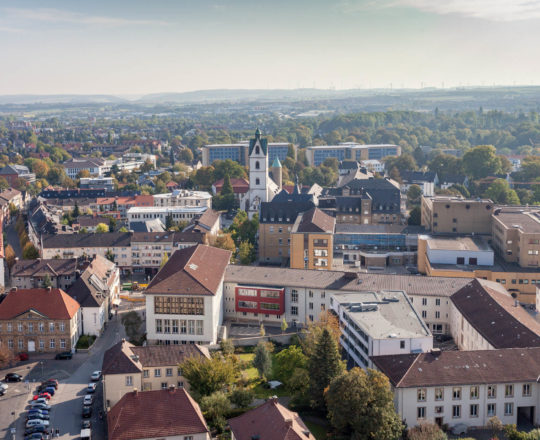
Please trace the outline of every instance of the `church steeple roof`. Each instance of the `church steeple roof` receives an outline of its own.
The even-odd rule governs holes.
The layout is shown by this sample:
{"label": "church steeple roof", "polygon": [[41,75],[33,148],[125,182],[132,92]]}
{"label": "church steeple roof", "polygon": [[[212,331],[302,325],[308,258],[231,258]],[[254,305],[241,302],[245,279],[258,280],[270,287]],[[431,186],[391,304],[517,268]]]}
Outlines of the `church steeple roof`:
{"label": "church steeple roof", "polygon": [[249,149],[249,155],[251,156],[252,152],[254,148],[257,143],[259,144],[265,156],[266,154],[267,156],[267,139],[261,137],[261,132],[259,128],[257,128],[255,134],[255,138],[254,138],[250,140]]}
{"label": "church steeple roof", "polygon": [[278,157],[276,156],[272,164],[272,167],[275,168],[281,168],[282,166],[280,162]]}

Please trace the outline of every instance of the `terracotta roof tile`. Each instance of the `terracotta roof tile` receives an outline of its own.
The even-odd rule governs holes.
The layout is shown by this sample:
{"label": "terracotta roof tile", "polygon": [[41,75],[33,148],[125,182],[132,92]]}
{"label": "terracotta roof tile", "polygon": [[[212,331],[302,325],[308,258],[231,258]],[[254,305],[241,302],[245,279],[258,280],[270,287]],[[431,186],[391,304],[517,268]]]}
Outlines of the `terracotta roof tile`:
{"label": "terracotta roof tile", "polygon": [[178,365],[185,361],[187,358],[194,357],[198,358],[203,357],[210,358],[210,356],[207,348],[192,344],[187,344],[185,345],[153,345],[141,347],[137,346],[130,347],[132,352],[139,357],[139,361],[143,367],[152,367],[163,366]]}
{"label": "terracotta roof tile", "polygon": [[251,440],[258,437],[262,440],[279,440],[290,439],[307,440],[313,438],[311,433],[297,413],[291,411],[282,405],[275,399],[269,399],[266,403],[239,416],[232,419],[228,420],[229,425],[237,440]]}
{"label": "terracotta roof tile", "polygon": [[184,389],[176,389],[174,390],[159,390],[139,392],[130,392],[124,395],[108,414],[108,440],[131,440],[201,434],[208,433],[208,429],[201,411],[198,405]]}
{"label": "terracotta roof tile", "polygon": [[325,213],[317,208],[312,208],[299,216],[292,232],[325,233],[331,233],[334,231],[335,223],[335,218]]}
{"label": "terracotta roof tile", "polygon": [[73,275],[77,268],[77,261],[76,257],[71,259],[47,259],[25,260],[20,260],[15,263],[12,269],[12,277],[43,276],[48,273],[50,276],[69,275]]}
{"label": "terracotta roof tile", "polygon": [[185,294],[212,295],[216,294],[230,259],[232,252],[204,245],[198,245],[175,251],[168,261],[153,279],[146,290],[145,294]]}
{"label": "terracotta roof tile", "polygon": [[72,318],[80,308],[79,304],[61,289],[53,288],[49,290],[44,288],[36,288],[32,289],[19,289],[15,291],[11,291],[0,305],[0,319],[11,319],[32,309],[50,319],[57,319],[68,320]]}
{"label": "terracotta roof tile", "polygon": [[135,346],[125,340],[122,340],[107,350],[104,354],[102,366],[102,372],[104,375],[111,374],[115,374],[138,373],[142,371],[142,365],[134,356],[132,349]]}

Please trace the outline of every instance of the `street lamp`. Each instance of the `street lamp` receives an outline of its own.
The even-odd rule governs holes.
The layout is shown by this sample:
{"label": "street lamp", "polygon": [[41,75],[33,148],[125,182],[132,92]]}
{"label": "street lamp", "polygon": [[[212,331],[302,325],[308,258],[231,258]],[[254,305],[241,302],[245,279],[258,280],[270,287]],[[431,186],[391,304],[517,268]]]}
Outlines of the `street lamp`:
{"label": "street lamp", "polygon": [[44,374],[44,370],[43,361],[40,361],[40,362],[42,373],[41,379],[43,379]]}

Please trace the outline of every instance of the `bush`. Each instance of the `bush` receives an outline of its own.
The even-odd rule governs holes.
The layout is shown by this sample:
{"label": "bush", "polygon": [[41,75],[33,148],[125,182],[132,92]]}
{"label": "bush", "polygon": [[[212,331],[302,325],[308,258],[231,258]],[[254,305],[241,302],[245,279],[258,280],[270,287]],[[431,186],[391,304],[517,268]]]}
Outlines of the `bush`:
{"label": "bush", "polygon": [[96,338],[96,336],[94,335],[81,335],[78,341],[77,340],[76,348],[79,349],[87,349],[92,345]]}
{"label": "bush", "polygon": [[244,388],[237,388],[230,394],[230,401],[237,407],[243,408],[247,407],[253,402],[254,394],[252,390]]}

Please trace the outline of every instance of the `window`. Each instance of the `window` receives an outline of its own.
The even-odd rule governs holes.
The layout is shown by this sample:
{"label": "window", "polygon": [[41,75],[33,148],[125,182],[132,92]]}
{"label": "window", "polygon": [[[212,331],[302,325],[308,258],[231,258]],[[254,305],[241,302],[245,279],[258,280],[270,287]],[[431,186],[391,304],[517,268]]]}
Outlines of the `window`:
{"label": "window", "polygon": [[45,344],[43,340],[39,340],[39,349],[42,350],[45,348]]}
{"label": "window", "polygon": [[478,399],[479,397],[479,387],[477,386],[471,386],[470,389],[470,398],[471,400]]}
{"label": "window", "polygon": [[64,339],[60,339],[60,348],[65,349],[66,347],[66,340]]}
{"label": "window", "polygon": [[44,332],[44,324],[45,323],[41,322],[38,324],[38,328],[39,332]]}
{"label": "window", "polygon": [[126,386],[132,386],[133,384],[133,377],[131,376],[126,376],[125,378],[125,382]]}
{"label": "window", "polygon": [[440,306],[440,299],[435,299],[435,304],[436,306]]}
{"label": "window", "polygon": [[193,436],[184,436],[184,440],[193,440]]}
{"label": "window", "polygon": [[496,414],[496,404],[494,403],[489,403],[487,406],[487,416],[490,417],[495,416]]}
{"label": "window", "polygon": [[436,401],[440,401],[444,400],[444,389],[442,388],[435,388],[435,399]]}
{"label": "window", "polygon": [[490,398],[496,398],[496,385],[488,385],[487,388],[487,397]]}
{"label": "window", "polygon": [[18,348],[22,350],[24,347],[24,341],[23,339],[19,339],[18,342]]}
{"label": "window", "polygon": [[313,310],[313,304],[311,301],[309,304],[309,309],[312,310]]}
{"label": "window", "polygon": [[255,184],[258,185],[260,185],[260,179],[258,178],[255,179]]}
{"label": "window", "polygon": [[145,378],[149,378],[149,370],[145,369],[147,370],[143,370],[143,377]]}
{"label": "window", "polygon": [[522,395],[523,397],[527,397],[531,396],[531,391],[530,384],[523,384],[522,389]]}
{"label": "window", "polygon": [[427,318],[427,311],[423,310],[421,313],[422,314],[422,318]]}
{"label": "window", "polygon": [[469,265],[477,265],[477,258],[471,258],[473,257],[469,258]]}
{"label": "window", "polygon": [[461,398],[461,387],[454,387],[453,390],[453,400],[460,400]]}
{"label": "window", "polygon": [[435,313],[435,318],[438,319],[440,318],[440,313],[441,312],[437,311]]}
{"label": "window", "polygon": [[62,322],[59,324],[59,328],[61,332],[64,332],[65,330],[65,324],[66,323]]}
{"label": "window", "polygon": [[452,417],[455,418],[460,418],[461,416],[461,405],[455,405],[453,406],[452,407]]}
{"label": "window", "polygon": [[291,315],[296,316],[298,315],[298,307],[296,306],[291,306]]}
{"label": "window", "polygon": [[161,377],[161,369],[155,369],[154,372],[154,377]]}
{"label": "window", "polygon": [[172,332],[173,334],[177,334],[179,333],[178,320],[172,320]]}
{"label": "window", "polygon": [[193,315],[204,315],[204,299],[202,298],[178,296],[180,297],[174,297],[156,296],[154,299],[154,310],[156,314],[170,314]]}
{"label": "window", "polygon": [[261,162],[257,161],[255,163],[255,169],[260,169],[260,163]]}
{"label": "window", "polygon": [[8,347],[9,349],[13,349],[14,347],[14,343],[12,339],[9,339],[8,342]]}
{"label": "window", "polygon": [[470,407],[470,417],[478,417],[478,404],[471,404]]}
{"label": "window", "polygon": [[160,319],[156,319],[155,326],[156,324],[156,333],[162,333],[162,320]]}
{"label": "window", "polygon": [[422,298],[422,305],[425,306],[427,305],[427,298]]}
{"label": "window", "polygon": [[456,264],[460,265],[464,265],[465,264],[465,260],[464,257],[457,257],[456,260]]}
{"label": "window", "polygon": [[23,330],[23,325],[22,323],[18,323],[17,326],[18,332],[22,332]]}
{"label": "window", "polygon": [[164,333],[170,333],[170,320],[166,319],[164,321]]}
{"label": "window", "polygon": [[199,335],[203,335],[204,331],[204,323],[202,320],[198,320],[197,322],[196,320],[196,334]]}
{"label": "window", "polygon": [[291,293],[291,302],[296,303],[298,302],[298,294],[297,290],[292,290]]}
{"label": "window", "polygon": [[184,385],[183,381],[179,381],[177,384],[178,388],[183,388],[184,386]]}
{"label": "window", "polygon": [[505,416],[509,416],[513,415],[513,403],[509,403],[509,402],[504,404],[504,414]]}
{"label": "window", "polygon": [[166,376],[171,377],[173,374],[173,369],[171,368],[167,368],[166,371]]}
{"label": "window", "polygon": [[33,333],[34,331],[34,327],[33,323],[29,323],[28,326],[28,331],[29,333]]}
{"label": "window", "polygon": [[426,411],[426,407],[417,407],[417,418],[420,419],[424,419],[425,417]]}
{"label": "window", "polygon": [[55,339],[50,339],[50,348],[53,349],[55,348]]}
{"label": "window", "polygon": [[13,325],[12,323],[8,323],[7,326],[7,330],[8,332],[12,332],[13,330]]}
{"label": "window", "polygon": [[514,393],[514,390],[513,385],[505,385],[505,397],[513,397]]}
{"label": "window", "polygon": [[426,401],[426,389],[424,388],[419,388],[417,391],[417,401],[422,402]]}
{"label": "window", "polygon": [[168,387],[168,386],[167,382],[162,382],[161,385],[161,389],[167,389]]}
{"label": "window", "polygon": [[444,409],[444,407],[442,406],[436,406],[435,409],[435,413],[438,414],[442,414]]}
{"label": "window", "polygon": [[405,349],[405,341],[403,340],[401,341],[400,342],[400,349]]}

